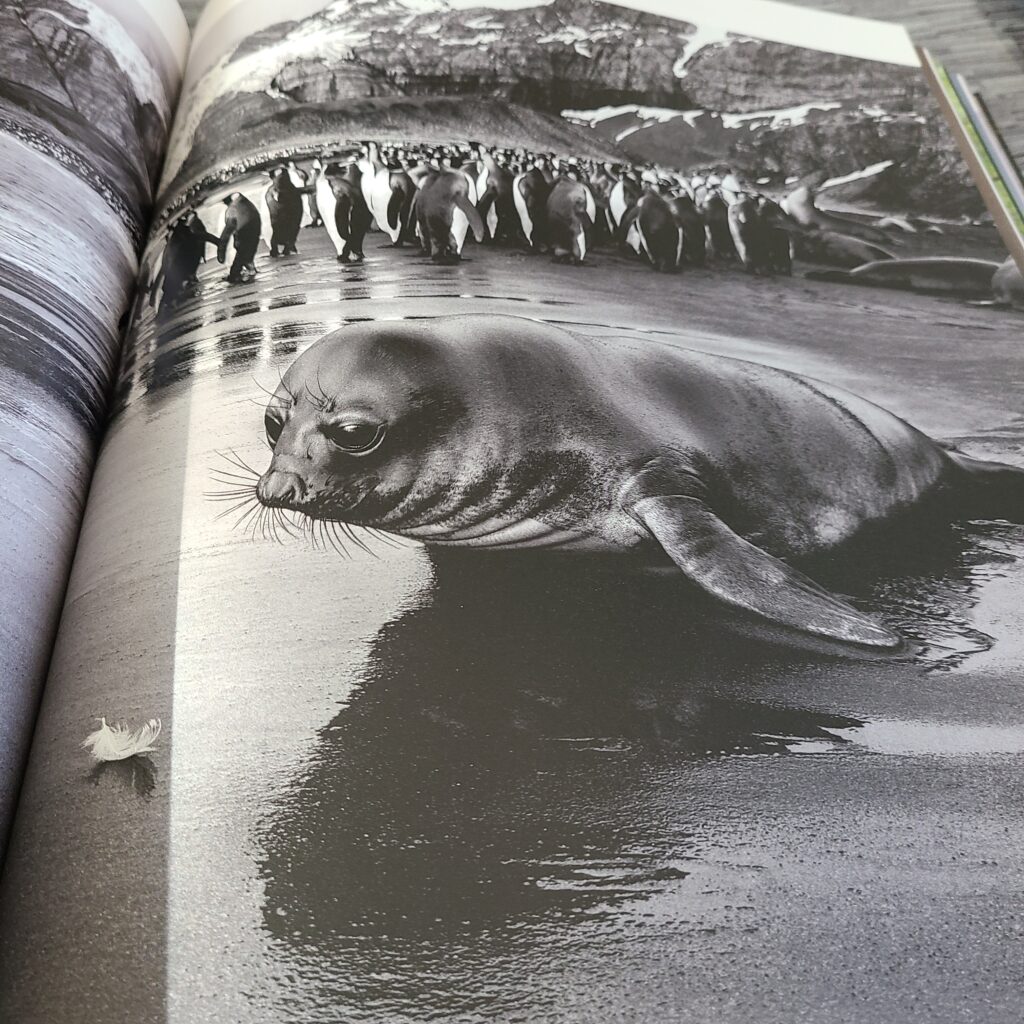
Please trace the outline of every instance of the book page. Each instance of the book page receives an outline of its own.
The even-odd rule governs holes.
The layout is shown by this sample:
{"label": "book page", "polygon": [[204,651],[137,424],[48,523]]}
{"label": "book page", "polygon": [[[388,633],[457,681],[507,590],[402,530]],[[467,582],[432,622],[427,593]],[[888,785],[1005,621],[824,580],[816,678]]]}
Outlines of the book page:
{"label": "book page", "polygon": [[1022,708],[1017,690],[1024,609],[1018,279],[929,92],[907,37],[896,28],[749,3],[642,10],[599,3],[342,2],[212,6],[198,27],[142,275],[151,286],[133,316],[112,420],[93,486],[0,900],[1,1011],[19,1021],[82,1021],[100,999],[106,1020],[340,1021],[930,1021],[968,1016],[983,978],[989,1021],[1015,1020],[1021,978],[1011,932],[1020,909]]}
{"label": "book page", "polygon": [[0,10],[0,397],[0,693],[0,850],[2,854],[39,693],[47,667],[98,442],[102,434],[155,183],[161,166],[182,71],[187,30],[174,0],[13,0]]}

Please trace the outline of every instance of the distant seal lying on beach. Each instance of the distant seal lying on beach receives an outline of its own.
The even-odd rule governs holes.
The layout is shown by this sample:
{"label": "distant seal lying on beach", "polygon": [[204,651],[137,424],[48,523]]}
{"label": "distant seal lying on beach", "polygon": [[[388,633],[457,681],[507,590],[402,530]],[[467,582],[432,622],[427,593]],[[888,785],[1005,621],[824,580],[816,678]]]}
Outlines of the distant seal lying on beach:
{"label": "distant seal lying on beach", "polygon": [[735,609],[801,633],[877,650],[899,647],[898,635],[829,593],[789,563],[835,549],[864,531],[924,504],[951,517],[1024,519],[1024,471],[951,453],[893,414],[838,388],[754,363],[656,344],[583,338],[554,326],[509,316],[459,315],[418,322],[378,322],[346,326],[325,336],[294,361],[266,409],[265,424],[273,455],[255,490],[260,503],[321,519],[371,527],[434,545],[492,550],[625,551],[647,564],[672,562],[697,587]]}
{"label": "distant seal lying on beach", "polygon": [[814,271],[807,273],[807,278],[870,286],[887,287],[929,293],[945,293],[973,299],[972,305],[1024,309],[1024,279],[1013,258],[1009,257],[1001,264],[989,260],[959,257],[921,257],[905,259],[891,259],[867,262],[848,271]]}

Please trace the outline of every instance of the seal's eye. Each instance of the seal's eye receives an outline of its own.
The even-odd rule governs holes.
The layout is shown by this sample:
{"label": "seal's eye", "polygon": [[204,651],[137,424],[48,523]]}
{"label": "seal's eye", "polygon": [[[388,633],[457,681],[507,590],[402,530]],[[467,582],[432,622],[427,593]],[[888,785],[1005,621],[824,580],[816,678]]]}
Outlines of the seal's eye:
{"label": "seal's eye", "polygon": [[367,454],[377,448],[382,441],[386,430],[386,424],[353,420],[336,423],[325,424],[322,429],[326,437],[336,446],[349,454],[360,455]]}
{"label": "seal's eye", "polygon": [[279,413],[268,409],[265,414],[265,429],[268,442],[271,448],[274,448],[279,438],[284,426],[284,422]]}

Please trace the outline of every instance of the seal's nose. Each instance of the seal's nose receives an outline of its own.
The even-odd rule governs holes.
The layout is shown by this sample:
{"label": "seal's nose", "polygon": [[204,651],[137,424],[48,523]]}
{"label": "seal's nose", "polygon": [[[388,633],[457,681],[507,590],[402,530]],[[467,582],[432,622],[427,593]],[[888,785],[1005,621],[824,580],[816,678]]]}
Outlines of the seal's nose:
{"label": "seal's nose", "polygon": [[293,507],[301,501],[305,493],[305,485],[301,478],[293,473],[276,470],[270,470],[260,478],[257,487],[257,496],[262,504],[271,507],[280,507],[284,508]]}

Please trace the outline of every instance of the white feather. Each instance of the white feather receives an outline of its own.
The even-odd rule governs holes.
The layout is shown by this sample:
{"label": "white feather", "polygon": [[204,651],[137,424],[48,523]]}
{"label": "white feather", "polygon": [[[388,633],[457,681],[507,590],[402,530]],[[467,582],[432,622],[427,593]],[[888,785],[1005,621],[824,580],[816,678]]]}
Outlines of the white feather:
{"label": "white feather", "polygon": [[117,761],[151,752],[155,749],[153,745],[161,733],[162,725],[160,719],[151,719],[137,729],[130,729],[125,721],[108,725],[106,718],[100,718],[100,727],[88,735],[81,746],[88,750],[94,759],[99,762]]}

